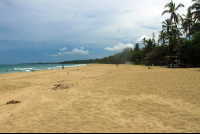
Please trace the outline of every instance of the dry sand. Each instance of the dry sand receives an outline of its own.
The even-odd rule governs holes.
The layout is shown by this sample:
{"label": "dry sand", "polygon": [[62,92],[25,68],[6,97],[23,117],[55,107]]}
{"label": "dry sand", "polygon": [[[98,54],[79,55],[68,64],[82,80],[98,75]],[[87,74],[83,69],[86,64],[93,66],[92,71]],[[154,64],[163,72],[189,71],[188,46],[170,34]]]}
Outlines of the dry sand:
{"label": "dry sand", "polygon": [[[16,133],[21,132],[33,133],[40,132],[90,132],[140,132],[200,132],[200,73],[199,68],[186,69],[182,68],[175,68],[153,67],[149,69],[145,66],[123,65],[116,66],[114,65],[91,64],[81,67],[65,68],[65,70],[56,70],[40,71],[24,73],[0,74],[0,133],[7,132],[12,132]],[[21,103],[3,105],[12,100],[21,101]]]}

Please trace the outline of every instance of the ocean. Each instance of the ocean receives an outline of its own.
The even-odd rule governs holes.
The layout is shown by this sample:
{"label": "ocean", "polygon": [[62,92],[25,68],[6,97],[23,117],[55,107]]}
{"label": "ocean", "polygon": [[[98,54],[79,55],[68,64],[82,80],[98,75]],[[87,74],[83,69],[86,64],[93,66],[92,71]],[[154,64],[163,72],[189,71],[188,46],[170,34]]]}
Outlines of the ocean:
{"label": "ocean", "polygon": [[[0,65],[0,74],[12,73],[23,72],[28,72],[42,70],[49,70],[60,69],[62,68],[62,64],[17,64],[15,65]],[[64,64],[64,68],[74,67],[79,66],[83,66],[87,64]]]}

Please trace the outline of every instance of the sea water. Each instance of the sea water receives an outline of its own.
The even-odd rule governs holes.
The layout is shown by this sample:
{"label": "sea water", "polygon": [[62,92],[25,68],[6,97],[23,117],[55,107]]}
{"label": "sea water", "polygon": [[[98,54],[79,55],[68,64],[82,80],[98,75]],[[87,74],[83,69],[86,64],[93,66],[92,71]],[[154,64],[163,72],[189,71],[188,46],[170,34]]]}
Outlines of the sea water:
{"label": "sea water", "polygon": [[[62,68],[62,64],[18,64],[16,65],[0,65],[0,74],[11,73],[24,72],[28,72],[42,70],[51,70],[60,69]],[[86,65],[87,64],[64,64],[64,68],[74,67]]]}

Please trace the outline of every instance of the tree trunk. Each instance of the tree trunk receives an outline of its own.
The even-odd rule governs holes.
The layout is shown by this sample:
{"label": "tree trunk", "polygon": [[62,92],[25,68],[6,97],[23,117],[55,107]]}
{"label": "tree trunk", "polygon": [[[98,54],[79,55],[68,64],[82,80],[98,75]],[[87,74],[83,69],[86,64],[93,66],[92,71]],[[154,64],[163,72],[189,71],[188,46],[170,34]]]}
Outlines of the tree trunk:
{"label": "tree trunk", "polygon": [[179,43],[179,46],[181,44],[180,41],[180,37],[179,36],[177,24],[175,23],[177,31]]}
{"label": "tree trunk", "polygon": [[189,42],[190,40],[190,24],[189,26]]}

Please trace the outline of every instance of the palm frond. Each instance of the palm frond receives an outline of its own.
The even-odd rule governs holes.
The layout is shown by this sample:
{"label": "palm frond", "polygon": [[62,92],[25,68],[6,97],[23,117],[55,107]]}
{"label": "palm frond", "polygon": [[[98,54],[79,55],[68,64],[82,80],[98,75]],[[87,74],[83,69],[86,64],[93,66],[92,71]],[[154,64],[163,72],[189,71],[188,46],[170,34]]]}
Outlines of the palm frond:
{"label": "palm frond", "polygon": [[192,0],[193,3],[195,1],[200,2],[200,0]]}
{"label": "palm frond", "polygon": [[166,11],[163,11],[162,15],[167,14],[165,13],[170,13],[170,11],[168,10],[164,10]]}
{"label": "palm frond", "polygon": [[191,4],[193,5],[189,7],[191,8],[190,9],[194,10],[195,9],[196,11],[196,8],[200,8],[200,2],[198,3]]}
{"label": "palm frond", "polygon": [[171,1],[170,3],[168,3],[165,5],[165,9],[167,7],[171,7]]}
{"label": "palm frond", "polygon": [[181,7],[185,7],[184,4],[180,3],[175,9],[175,11],[179,9]]}

